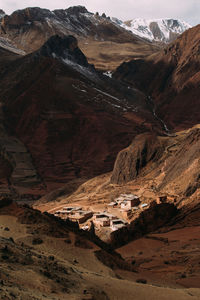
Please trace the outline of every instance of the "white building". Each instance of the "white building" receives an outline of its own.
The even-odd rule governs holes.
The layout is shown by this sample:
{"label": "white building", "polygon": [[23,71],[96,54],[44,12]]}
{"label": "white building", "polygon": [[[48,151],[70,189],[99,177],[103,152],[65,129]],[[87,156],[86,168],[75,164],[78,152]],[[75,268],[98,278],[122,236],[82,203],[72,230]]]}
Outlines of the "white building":
{"label": "white building", "polygon": [[135,197],[131,197],[127,198],[122,202],[121,203],[121,208],[124,209],[130,209],[139,205],[140,203],[139,197],[132,195]]}

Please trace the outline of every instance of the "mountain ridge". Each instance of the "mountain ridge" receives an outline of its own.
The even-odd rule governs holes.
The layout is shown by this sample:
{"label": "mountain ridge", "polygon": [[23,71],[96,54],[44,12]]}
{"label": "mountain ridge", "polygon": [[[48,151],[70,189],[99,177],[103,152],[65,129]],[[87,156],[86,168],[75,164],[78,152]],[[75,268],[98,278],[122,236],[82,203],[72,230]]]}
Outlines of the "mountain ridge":
{"label": "mountain ridge", "polygon": [[128,21],[124,21],[124,22],[115,18],[113,18],[113,22],[114,21],[121,26],[126,29],[131,31],[134,34],[151,41],[158,42],[169,43],[176,39],[178,36],[188,29],[192,27],[192,26],[184,21],[177,19],[148,19],[136,18]]}
{"label": "mountain ridge", "polygon": [[37,50],[53,35],[58,35],[62,37],[68,35],[72,35],[78,38],[80,47],[88,58],[89,62],[98,68],[106,71],[115,69],[119,64],[125,60],[129,60],[135,57],[142,57],[156,52],[160,47],[128,31],[115,23],[108,17],[88,12],[86,8],[82,6],[74,6],[67,9],[59,9],[52,11],[46,9],[42,9],[38,7],[32,7],[15,11],[10,15],[4,15],[0,21],[0,37],[7,40],[16,47],[26,52],[27,54]]}
{"label": "mountain ridge", "polygon": [[[199,110],[199,86],[198,84],[200,79],[199,74],[199,31],[200,25],[198,25],[186,31],[177,39],[172,43],[166,46],[163,50],[144,59],[137,60],[133,60],[127,63],[123,63],[116,71],[113,76],[125,82],[130,85],[134,86],[143,91],[149,96],[150,102],[153,101],[156,109],[162,119],[168,124],[171,129],[181,130],[189,128],[199,123],[200,123]],[[192,100],[193,105],[190,104]]]}
{"label": "mountain ridge", "polygon": [[[39,50],[25,56],[18,57],[7,67],[1,69],[1,85],[0,90],[2,97],[3,116],[2,118],[7,131],[7,136],[17,135],[30,153],[37,173],[41,180],[43,186],[39,187],[37,193],[41,195],[46,192],[62,186],[71,180],[88,178],[111,170],[116,155],[123,145],[127,145],[138,132],[151,131],[155,128],[158,132],[162,132],[161,124],[154,117],[146,102],[146,96],[135,89],[130,89],[112,79],[97,72],[94,67],[89,64],[85,56],[78,46],[77,39],[71,36],[62,38],[56,35],[51,37]],[[16,186],[16,190],[23,194],[24,192],[20,187]]]}

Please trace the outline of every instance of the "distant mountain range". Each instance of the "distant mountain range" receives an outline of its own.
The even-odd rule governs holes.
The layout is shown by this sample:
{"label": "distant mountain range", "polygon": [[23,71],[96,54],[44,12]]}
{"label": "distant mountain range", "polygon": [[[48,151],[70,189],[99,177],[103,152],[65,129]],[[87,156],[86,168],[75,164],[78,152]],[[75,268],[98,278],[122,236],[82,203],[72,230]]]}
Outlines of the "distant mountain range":
{"label": "distant mountain range", "polygon": [[144,19],[138,18],[128,21],[122,22],[124,21],[118,20],[120,19],[113,18],[112,20],[122,27],[126,29],[127,30],[129,30],[134,34],[143,38],[145,38],[151,41],[155,41],[167,43],[171,42],[174,40],[181,34],[188,29],[192,27],[192,26],[184,21],[183,21],[176,19]]}
{"label": "distant mountain range", "polygon": [[122,27],[105,15],[101,16],[97,13],[95,14],[88,12],[86,8],[82,6],[77,6],[66,9],[59,9],[52,11],[36,7],[28,8],[15,11],[10,15],[6,15],[3,11],[0,14],[0,46],[8,50],[12,48],[14,53],[19,49],[20,54],[22,50],[27,54],[37,50],[53,35],[58,35],[62,37],[69,35],[75,36],[79,41],[79,45],[86,55],[90,63],[94,64],[98,68],[102,70],[113,70],[123,62],[136,58],[141,58],[154,52],[159,50],[159,46],[151,43],[151,42],[136,35]]}
{"label": "distant mountain range", "polygon": [[94,14],[90,12],[83,6],[74,6],[67,9],[59,9],[52,11],[37,7],[33,7],[15,11],[11,15],[7,15],[4,11],[0,9],[0,36],[7,39],[7,42],[28,53],[38,49],[51,36],[56,34],[63,36],[70,34],[74,35],[78,38],[84,39],[89,38],[95,41],[110,41],[120,43],[129,43],[155,41],[167,43],[176,40],[174,39],[192,26],[183,21],[172,19],[155,19],[150,20],[140,19],[135,19],[124,22],[116,18],[107,17],[105,14],[101,15],[98,13]]}

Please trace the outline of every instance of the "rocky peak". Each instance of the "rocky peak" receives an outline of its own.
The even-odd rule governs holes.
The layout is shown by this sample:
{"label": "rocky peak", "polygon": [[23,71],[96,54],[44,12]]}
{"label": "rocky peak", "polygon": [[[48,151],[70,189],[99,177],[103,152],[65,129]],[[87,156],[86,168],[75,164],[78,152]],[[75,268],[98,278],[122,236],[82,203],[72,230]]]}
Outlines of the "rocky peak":
{"label": "rocky peak", "polygon": [[59,35],[55,35],[51,37],[50,37],[47,42],[43,45],[37,53],[39,52],[41,55],[46,56],[54,57],[62,59],[69,60],[83,66],[88,67],[89,67],[89,65],[87,61],[87,59],[83,53],[79,48],[77,39],[73,36],[71,35],[63,37],[57,36]]}
{"label": "rocky peak", "polygon": [[176,19],[144,19],[138,18],[124,22],[121,21],[113,18],[112,20],[119,25],[126,29],[132,31],[134,35],[135,34],[143,38],[145,38],[152,41],[157,41],[167,43],[171,42],[174,40],[181,34],[188,29],[191,28],[191,25],[183,21]]}
{"label": "rocky peak", "polygon": [[74,6],[70,7],[66,10],[67,12],[67,13],[76,15],[82,13],[88,13],[88,11],[84,6],[80,6],[81,5],[77,6]]}
{"label": "rocky peak", "polygon": [[27,22],[37,21],[41,21],[45,19],[44,18],[52,16],[53,14],[50,10],[46,9],[42,9],[38,7],[29,7],[31,8],[21,9],[23,10],[18,10],[14,12],[9,16],[7,15],[2,18],[2,26],[20,26],[26,24],[27,24]]}
{"label": "rocky peak", "polygon": [[35,20],[39,21],[44,19],[42,18],[48,17],[53,15],[53,14],[50,10],[46,9],[44,9],[37,7],[29,7],[24,10],[25,14],[29,20]]}

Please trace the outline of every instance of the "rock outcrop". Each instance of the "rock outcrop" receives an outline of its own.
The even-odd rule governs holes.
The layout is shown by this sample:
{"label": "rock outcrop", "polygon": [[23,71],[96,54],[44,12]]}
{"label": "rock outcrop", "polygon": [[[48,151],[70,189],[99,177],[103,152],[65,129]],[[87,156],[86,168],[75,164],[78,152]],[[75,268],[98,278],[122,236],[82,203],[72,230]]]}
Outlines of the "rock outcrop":
{"label": "rock outcrop", "polygon": [[134,179],[141,174],[143,170],[147,165],[150,162],[156,161],[160,158],[163,153],[163,147],[156,136],[151,134],[143,134],[137,136],[129,147],[121,151],[118,155],[115,163],[114,168],[111,179],[112,183],[120,184],[125,183]]}
{"label": "rock outcrop", "polygon": [[71,35],[64,37],[63,38],[57,35],[50,37],[49,39],[40,49],[37,53],[43,56],[52,57],[65,60],[65,59],[78,64],[87,68],[91,67],[88,63],[86,56],[83,53],[78,46],[78,42],[76,38],[75,37]]}
{"label": "rock outcrop", "polygon": [[125,184],[128,182],[137,179],[136,184],[143,185],[143,181],[147,185],[145,186],[151,189],[156,193],[161,193],[165,195],[172,195],[172,199],[175,199],[174,194],[184,203],[199,202],[200,183],[200,174],[199,170],[200,166],[200,126],[198,125],[191,129],[180,132],[173,136],[169,137],[157,137],[147,134],[137,135],[130,146],[119,152],[116,160],[111,178],[111,183],[118,184]]}
{"label": "rock outcrop", "polygon": [[176,143],[172,144],[172,146],[167,149],[168,154],[167,158],[164,163],[163,168],[164,176],[160,185],[158,188],[167,191],[173,191],[177,194],[181,195],[188,198],[196,193],[198,198],[198,192],[200,188],[200,140],[200,128],[194,128],[194,129],[185,134],[185,136],[177,147]]}

